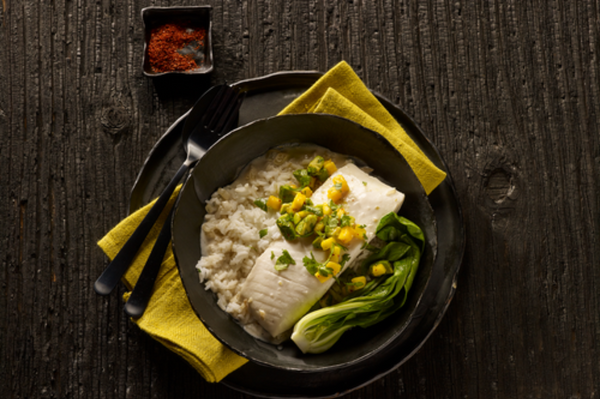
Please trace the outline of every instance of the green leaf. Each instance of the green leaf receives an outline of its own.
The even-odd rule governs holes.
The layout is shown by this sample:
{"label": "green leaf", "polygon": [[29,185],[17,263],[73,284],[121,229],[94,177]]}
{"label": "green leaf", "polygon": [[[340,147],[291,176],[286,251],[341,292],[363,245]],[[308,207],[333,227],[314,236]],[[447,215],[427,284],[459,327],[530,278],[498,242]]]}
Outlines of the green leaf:
{"label": "green leaf", "polygon": [[421,243],[421,253],[423,250],[425,241],[424,234],[420,228],[413,222],[393,212],[386,215],[380,220],[376,229],[376,236],[386,242],[398,240],[403,234],[408,234]]}
{"label": "green leaf", "polygon": [[340,227],[352,226],[353,225],[355,220],[354,217],[353,217],[349,215],[343,215],[340,220]]}
{"label": "green leaf", "polygon": [[306,256],[303,258],[303,263],[308,272],[312,275],[316,274],[319,268],[320,263],[315,260],[314,255],[311,250],[310,256],[311,254],[311,258],[310,258]]}
{"label": "green leaf", "polygon": [[281,256],[278,257],[276,262],[275,264],[275,268],[277,271],[281,271],[285,270],[289,267],[290,263],[291,265],[295,265],[296,263],[287,250],[284,249]]}
{"label": "green leaf", "polygon": [[254,201],[254,204],[261,209],[266,212],[268,211],[266,203],[267,202],[266,199],[258,199]]}
{"label": "green leaf", "polygon": [[339,220],[334,216],[328,215],[323,218],[322,221],[323,222],[325,226],[324,231],[326,236],[331,236],[339,224]]}
{"label": "green leaf", "polygon": [[268,229],[266,228],[259,231],[259,237],[261,238],[265,237],[268,233]]}
{"label": "green leaf", "polygon": [[323,216],[323,210],[322,205],[313,206],[309,205],[306,205],[304,209],[305,210],[309,212],[314,214],[319,217]]}
{"label": "green leaf", "polygon": [[342,257],[340,264],[342,267],[343,268],[344,266],[350,258],[350,255],[346,253]]}
{"label": "green leaf", "polygon": [[[366,241],[362,244],[361,249],[366,249],[371,252],[379,252],[380,248],[373,246]],[[365,238],[366,240],[366,237],[362,237]]]}
{"label": "green leaf", "polygon": [[333,200],[330,200],[328,205],[334,214],[337,212],[341,205],[338,205],[333,202]]}

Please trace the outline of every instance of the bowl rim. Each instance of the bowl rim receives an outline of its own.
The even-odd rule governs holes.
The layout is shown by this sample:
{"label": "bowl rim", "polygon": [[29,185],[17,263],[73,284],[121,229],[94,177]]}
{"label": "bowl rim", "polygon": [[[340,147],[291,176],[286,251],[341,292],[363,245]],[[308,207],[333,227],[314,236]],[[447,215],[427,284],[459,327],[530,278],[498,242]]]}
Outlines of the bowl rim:
{"label": "bowl rim", "polygon": [[[143,29],[143,41],[142,66],[142,73],[146,76],[151,78],[172,75],[195,76],[208,74],[214,70],[214,64],[212,40],[212,11],[213,7],[210,5],[199,5],[197,6],[150,6],[142,8],[140,12]],[[206,40],[206,53],[209,65],[206,68],[189,71],[171,71],[154,73],[146,71],[145,67],[147,58],[149,41],[148,39],[149,17],[149,12],[157,12],[165,15],[171,12],[178,12],[185,11],[196,12],[206,10],[208,13],[208,22]]]}
{"label": "bowl rim", "polygon": [[[434,211],[423,188],[419,183],[420,191],[434,217],[433,222],[435,234],[434,240],[436,244],[431,248],[433,252],[431,262],[431,267],[423,287],[419,293],[409,316],[402,324],[399,330],[392,334],[375,348],[367,353],[350,360],[340,363],[309,368],[293,367],[274,364],[254,357],[250,354],[223,339],[204,318],[193,303],[186,285],[186,280],[181,279],[190,304],[196,315],[213,337],[235,353],[259,365],[285,371],[306,374],[337,371],[354,366],[383,351],[399,338],[413,319],[419,317],[415,312],[423,300],[433,273],[433,267],[437,258],[438,230],[435,219]],[[309,117],[336,119],[351,124],[380,141],[387,146],[406,162],[404,156],[386,139],[382,135],[351,120],[339,116],[327,114],[290,114],[288,115],[278,115],[256,120],[238,127],[219,139],[213,146],[228,140],[239,131],[256,124],[267,123],[274,119]],[[177,254],[177,245],[174,240],[176,215],[178,211],[182,196],[180,193],[174,206],[175,212],[172,221],[172,244],[174,257],[180,276],[182,266]],[[182,194],[188,184],[193,184],[193,174],[198,162],[187,176],[181,189]],[[218,309],[228,315],[232,322],[241,326],[233,317],[223,310]],[[418,183],[416,175],[409,166],[408,170]],[[239,166],[236,178],[247,164]],[[321,354],[304,356],[322,356],[328,354],[325,352]]]}

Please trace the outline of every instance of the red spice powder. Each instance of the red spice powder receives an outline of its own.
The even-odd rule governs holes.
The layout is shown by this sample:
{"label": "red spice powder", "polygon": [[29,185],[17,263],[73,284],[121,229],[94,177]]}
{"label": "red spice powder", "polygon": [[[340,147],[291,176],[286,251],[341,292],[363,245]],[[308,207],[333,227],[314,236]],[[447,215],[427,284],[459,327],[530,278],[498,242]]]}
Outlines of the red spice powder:
{"label": "red spice powder", "polygon": [[177,51],[196,41],[195,49],[203,48],[205,38],[206,30],[202,28],[198,29],[193,27],[188,21],[181,23],[171,23],[152,29],[148,48],[148,52],[150,64],[154,72],[186,71],[200,67],[190,55],[182,55]]}

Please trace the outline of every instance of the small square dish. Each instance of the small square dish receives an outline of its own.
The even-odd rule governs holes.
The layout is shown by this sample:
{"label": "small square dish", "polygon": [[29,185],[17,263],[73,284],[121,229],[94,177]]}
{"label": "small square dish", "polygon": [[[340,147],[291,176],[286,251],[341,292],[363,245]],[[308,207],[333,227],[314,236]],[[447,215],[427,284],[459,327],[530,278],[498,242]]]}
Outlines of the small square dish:
{"label": "small square dish", "polygon": [[195,75],[210,73],[213,67],[211,6],[190,6],[188,7],[149,7],[142,9],[141,14],[144,26],[144,41],[143,74],[149,77],[155,77],[170,74]]}

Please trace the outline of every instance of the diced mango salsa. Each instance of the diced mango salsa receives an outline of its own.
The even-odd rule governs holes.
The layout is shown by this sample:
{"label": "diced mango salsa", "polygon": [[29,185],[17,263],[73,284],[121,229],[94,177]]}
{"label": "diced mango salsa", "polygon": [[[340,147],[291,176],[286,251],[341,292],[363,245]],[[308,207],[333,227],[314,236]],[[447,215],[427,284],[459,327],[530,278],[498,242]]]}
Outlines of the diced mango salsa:
{"label": "diced mango salsa", "polygon": [[328,189],[328,198],[329,198],[336,203],[339,203],[344,196],[349,193],[349,187],[344,177],[338,174],[332,180],[334,185]]}
{"label": "diced mango salsa", "polygon": [[353,285],[349,287],[349,291],[352,292],[356,291],[363,288],[366,284],[366,277],[364,276],[361,276],[353,278],[352,277],[351,281]]}
{"label": "diced mango salsa", "polygon": [[328,194],[327,195],[333,202],[338,203],[342,198],[342,192],[334,187],[332,187],[328,190]]}
{"label": "diced mango salsa", "polygon": [[299,212],[298,213],[299,217],[302,219],[306,217],[309,213],[308,211],[301,211]]}
{"label": "diced mango salsa", "polygon": [[384,265],[380,264],[376,265],[372,268],[372,274],[374,277],[378,277],[384,274],[385,274],[386,271]]}
{"label": "diced mango salsa", "polygon": [[322,249],[325,250],[329,250],[336,242],[335,238],[331,237],[322,241],[321,246]]}
{"label": "diced mango salsa", "polygon": [[281,207],[282,201],[282,200],[275,196],[271,195],[268,199],[266,204],[267,206],[268,207],[277,211],[279,211]]}
{"label": "diced mango salsa", "polygon": [[318,222],[315,227],[314,230],[315,232],[319,232],[323,231],[323,230],[325,226],[323,222]]}
{"label": "diced mango salsa", "polygon": [[325,276],[321,275],[318,271],[315,275],[316,278],[322,283],[323,283],[339,273],[341,269],[341,265],[340,264],[335,262],[329,261],[326,266],[327,268],[331,269],[332,273],[331,275]]}
{"label": "diced mango salsa", "polygon": [[342,228],[338,236],[337,235],[337,239],[341,244],[346,245],[350,243],[354,237],[354,230],[351,226],[346,226]]}
{"label": "diced mango salsa", "polygon": [[310,198],[312,196],[313,192],[309,186],[305,186],[300,192],[304,194],[306,197]]}
{"label": "diced mango salsa", "polygon": [[330,176],[336,171],[337,171],[337,168],[333,161],[329,160],[326,160],[323,166],[328,172]]}
{"label": "diced mango salsa", "polygon": [[302,207],[303,206],[306,199],[305,195],[299,192],[295,196],[290,209],[294,212],[299,212]]}
{"label": "diced mango salsa", "polygon": [[326,216],[331,214],[332,213],[332,209],[327,204],[323,204],[323,215]]}
{"label": "diced mango salsa", "polygon": [[342,195],[346,195],[349,191],[349,187],[345,179],[342,175],[338,174],[337,176],[333,177],[333,181],[334,185],[341,184],[341,189]]}

